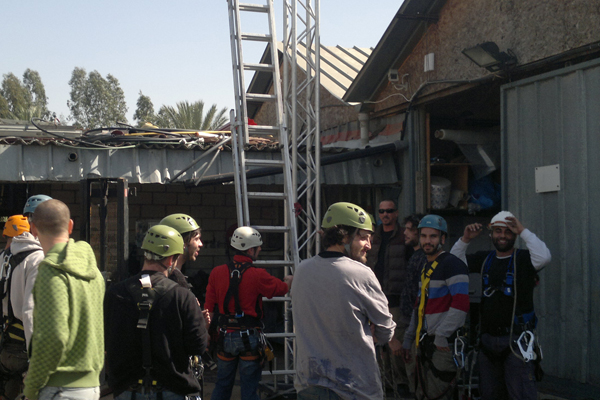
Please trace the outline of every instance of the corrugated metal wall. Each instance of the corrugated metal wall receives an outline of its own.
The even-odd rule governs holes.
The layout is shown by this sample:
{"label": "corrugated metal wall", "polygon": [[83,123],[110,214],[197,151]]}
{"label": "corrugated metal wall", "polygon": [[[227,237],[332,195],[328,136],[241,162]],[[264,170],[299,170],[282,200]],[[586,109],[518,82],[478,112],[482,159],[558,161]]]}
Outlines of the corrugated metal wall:
{"label": "corrugated metal wall", "polygon": [[[600,382],[600,111],[600,60],[596,60],[504,86],[502,92],[503,178],[503,206],[516,213],[524,225],[545,241],[553,255],[552,262],[541,274],[541,282],[535,296],[537,312],[540,319],[538,332],[544,351],[543,369],[550,375],[586,382]],[[535,167],[560,164],[560,192],[536,193]]]}

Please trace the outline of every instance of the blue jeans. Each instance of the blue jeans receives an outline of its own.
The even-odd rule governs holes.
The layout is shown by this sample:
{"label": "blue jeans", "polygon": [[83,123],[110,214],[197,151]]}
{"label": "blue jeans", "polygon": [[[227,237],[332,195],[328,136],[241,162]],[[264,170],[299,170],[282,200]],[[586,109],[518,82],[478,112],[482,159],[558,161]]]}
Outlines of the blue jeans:
{"label": "blue jeans", "polygon": [[297,393],[297,400],[341,400],[341,397],[332,390],[324,387],[318,386],[311,386]]}
{"label": "blue jeans", "polygon": [[84,388],[64,387],[58,387],[46,386],[39,391],[38,400],[59,400],[57,399],[66,400],[98,400],[100,397],[100,391],[99,387]]}
{"label": "blue jeans", "polygon": [[[481,338],[481,345],[493,354],[498,354],[499,356],[490,358],[482,351],[479,352],[478,359],[480,374],[480,389],[483,400],[494,400],[507,398],[525,400],[533,400],[537,399],[537,390],[535,378],[535,366],[533,362],[525,362],[518,358],[511,352],[507,352],[510,341],[508,335],[498,337],[487,334],[483,334]],[[519,352],[518,346],[513,344],[514,349]],[[518,338],[518,335],[513,335],[514,340]]]}
{"label": "blue jeans", "polygon": [[[219,358],[218,361],[217,381],[211,396],[211,400],[230,400],[235,380],[236,371],[239,363],[239,370],[241,385],[241,396],[242,400],[258,400],[258,385],[260,381],[262,368],[259,360],[243,360],[239,358],[239,354],[246,351],[240,332],[225,333],[223,341],[223,348],[225,352],[237,357],[230,361],[226,361]],[[251,350],[257,350],[259,343],[258,338],[256,334],[250,334],[248,338]]]}

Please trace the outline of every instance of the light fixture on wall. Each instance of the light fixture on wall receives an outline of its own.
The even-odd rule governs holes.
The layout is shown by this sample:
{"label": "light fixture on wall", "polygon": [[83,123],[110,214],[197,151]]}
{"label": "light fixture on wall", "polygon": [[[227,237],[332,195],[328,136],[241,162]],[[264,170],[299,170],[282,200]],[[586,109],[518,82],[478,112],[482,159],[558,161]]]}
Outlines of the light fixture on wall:
{"label": "light fixture on wall", "polygon": [[477,65],[486,69],[491,72],[497,72],[505,69],[510,66],[517,64],[517,58],[511,50],[507,50],[507,52],[500,52],[498,46],[493,42],[484,42],[473,47],[465,49],[461,52]]}

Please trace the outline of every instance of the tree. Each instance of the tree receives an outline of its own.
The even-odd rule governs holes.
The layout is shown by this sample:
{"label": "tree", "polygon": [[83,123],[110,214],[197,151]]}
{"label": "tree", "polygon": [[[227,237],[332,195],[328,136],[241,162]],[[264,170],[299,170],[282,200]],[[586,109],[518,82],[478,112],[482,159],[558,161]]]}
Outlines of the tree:
{"label": "tree", "polygon": [[162,106],[158,112],[157,121],[157,125],[163,128],[172,128],[202,130],[215,130],[227,122],[225,115],[227,109],[223,108],[217,111],[217,105],[213,104],[206,114],[204,114],[204,101],[198,101],[190,104],[187,100],[176,104],[176,108],[171,106]]}
{"label": "tree", "polygon": [[71,113],[70,118],[78,125],[86,129],[90,129],[105,126],[114,126],[117,121],[127,122],[125,115],[127,110],[124,93],[115,77],[109,74],[104,79],[98,71],[93,71],[86,75],[85,69],[76,67],[73,71],[69,84],[71,86],[70,99],[67,103]]}
{"label": "tree", "polygon": [[50,113],[47,108],[47,99],[45,93],[45,89],[38,72],[27,68],[23,76],[23,83],[12,73],[4,74],[2,84],[0,91],[0,117],[5,118],[23,120],[29,120],[33,117],[48,117]]}
{"label": "tree", "polygon": [[135,121],[138,121],[138,127],[140,127],[147,122],[152,124],[156,124],[157,117],[154,112],[153,104],[149,96],[145,96],[140,90],[138,99],[136,103],[137,107],[133,117]]}
{"label": "tree", "polygon": [[47,99],[44,86],[41,80],[41,78],[38,72],[27,68],[23,76],[23,82],[29,93],[33,104],[35,108],[39,109],[43,117],[48,117],[50,113],[47,108]]}

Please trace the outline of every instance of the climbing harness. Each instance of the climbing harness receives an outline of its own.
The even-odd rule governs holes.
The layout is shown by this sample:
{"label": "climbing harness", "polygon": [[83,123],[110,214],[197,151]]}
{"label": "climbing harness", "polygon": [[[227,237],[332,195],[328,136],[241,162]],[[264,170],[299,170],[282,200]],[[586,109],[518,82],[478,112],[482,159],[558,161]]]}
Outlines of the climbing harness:
{"label": "climbing harness", "polygon": [[518,248],[510,257],[503,285],[499,286],[491,286],[489,279],[489,272],[493,261],[496,257],[496,252],[492,251],[486,258],[484,264],[482,273],[483,287],[483,295],[486,297],[491,297],[497,290],[501,290],[504,295],[509,296],[513,296],[514,278],[515,257],[518,253]]}
{"label": "climbing harness", "polygon": [[151,337],[150,336],[149,324],[150,312],[154,303],[167,292],[178,286],[178,284],[168,279],[162,279],[157,287],[152,286],[150,275],[144,273],[139,280],[129,285],[127,289],[132,296],[136,304],[139,311],[139,315],[137,323],[137,328],[142,330],[142,366],[145,372],[144,377],[137,383],[141,385],[142,395],[153,391],[160,392],[157,381],[152,379]]}
{"label": "climbing harness", "polygon": [[[252,267],[252,263],[244,262],[231,262],[227,264],[229,272],[229,286],[223,302],[223,314],[218,314],[218,304],[215,308],[215,312],[217,313],[218,325],[217,356],[222,360],[227,361],[231,361],[238,357],[238,355],[232,354],[224,350],[224,342],[226,333],[239,333],[244,345],[244,351],[239,354],[240,359],[249,361],[258,360],[261,362],[270,361],[274,358],[272,348],[266,339],[262,330],[262,321],[261,323],[262,311],[260,305],[260,296],[256,302],[255,309],[257,316],[247,315],[243,312],[239,298],[239,287],[245,272]],[[253,349],[250,342],[250,335],[255,335],[258,340],[258,346]],[[234,302],[234,310],[230,311],[230,304],[232,298]]]}

